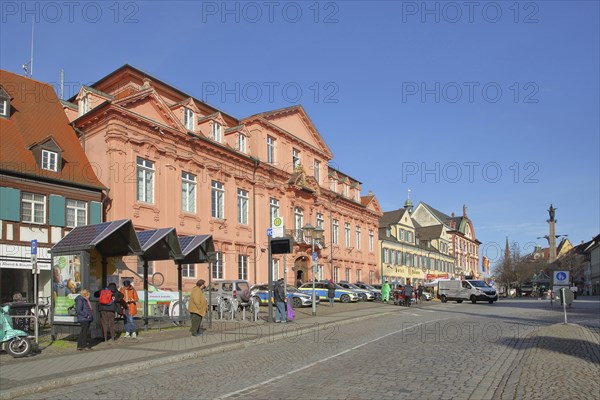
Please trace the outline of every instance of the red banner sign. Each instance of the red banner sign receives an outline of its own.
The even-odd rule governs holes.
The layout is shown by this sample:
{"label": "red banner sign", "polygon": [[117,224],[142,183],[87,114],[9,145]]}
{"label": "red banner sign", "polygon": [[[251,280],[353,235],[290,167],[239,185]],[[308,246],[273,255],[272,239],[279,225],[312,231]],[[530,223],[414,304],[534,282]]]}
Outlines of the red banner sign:
{"label": "red banner sign", "polygon": [[449,277],[448,273],[443,273],[445,274],[428,274],[426,275],[426,279],[430,281],[438,279],[448,279]]}

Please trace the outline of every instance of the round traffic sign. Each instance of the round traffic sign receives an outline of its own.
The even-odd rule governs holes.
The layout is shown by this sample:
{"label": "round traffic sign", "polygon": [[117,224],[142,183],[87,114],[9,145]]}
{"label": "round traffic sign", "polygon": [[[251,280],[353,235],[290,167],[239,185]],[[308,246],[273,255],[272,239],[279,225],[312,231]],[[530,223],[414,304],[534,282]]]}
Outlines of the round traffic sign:
{"label": "round traffic sign", "polygon": [[283,221],[281,217],[277,217],[273,219],[273,225],[274,227],[278,227],[282,225]]}

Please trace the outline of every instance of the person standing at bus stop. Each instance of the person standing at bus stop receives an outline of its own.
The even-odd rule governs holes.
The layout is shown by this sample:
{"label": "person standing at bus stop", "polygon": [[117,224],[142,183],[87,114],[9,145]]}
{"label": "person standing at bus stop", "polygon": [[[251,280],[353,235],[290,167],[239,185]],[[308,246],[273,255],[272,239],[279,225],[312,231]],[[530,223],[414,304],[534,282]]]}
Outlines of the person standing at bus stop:
{"label": "person standing at bus stop", "polygon": [[192,336],[201,336],[202,334],[200,328],[202,320],[208,311],[208,304],[203,291],[205,287],[205,281],[201,279],[197,281],[197,282],[195,287],[191,290],[188,309],[191,317],[191,327],[190,331]]}
{"label": "person standing at bus stop", "polygon": [[126,330],[125,338],[135,338],[137,337],[135,321],[134,320],[135,315],[137,315],[137,303],[139,300],[138,294],[131,284],[130,280],[125,280],[123,283],[124,286],[120,290],[123,295],[123,299],[124,305],[123,309],[125,320],[125,332]]}

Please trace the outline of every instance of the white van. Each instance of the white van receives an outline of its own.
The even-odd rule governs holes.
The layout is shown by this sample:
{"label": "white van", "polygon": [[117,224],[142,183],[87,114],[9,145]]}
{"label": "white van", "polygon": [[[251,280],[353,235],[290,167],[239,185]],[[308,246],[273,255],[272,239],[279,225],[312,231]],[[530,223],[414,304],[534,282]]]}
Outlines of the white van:
{"label": "white van", "polygon": [[478,301],[488,301],[490,304],[498,300],[498,296],[496,290],[483,281],[479,280],[442,280],[438,282],[438,296],[443,303],[450,301],[455,301],[460,304],[464,300],[469,300],[474,304]]}

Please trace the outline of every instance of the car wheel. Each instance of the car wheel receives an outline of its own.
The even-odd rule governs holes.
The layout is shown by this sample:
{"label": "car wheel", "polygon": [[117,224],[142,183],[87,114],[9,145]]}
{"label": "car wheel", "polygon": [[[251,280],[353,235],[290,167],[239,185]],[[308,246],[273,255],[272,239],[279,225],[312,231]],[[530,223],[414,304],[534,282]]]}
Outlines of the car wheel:
{"label": "car wheel", "polygon": [[473,304],[476,304],[477,300],[475,296],[476,295],[472,295],[470,299]]}
{"label": "car wheel", "polygon": [[463,300],[458,300],[455,302],[459,303],[459,304],[463,302]]}
{"label": "car wheel", "polygon": [[340,296],[340,302],[342,303],[346,303],[350,302],[350,296],[346,294],[342,294],[344,295]]}
{"label": "car wheel", "polygon": [[366,294],[362,293],[358,296],[360,297],[360,301],[364,301],[365,302],[367,301],[367,297]]}
{"label": "car wheel", "polygon": [[441,301],[442,303],[446,303],[447,301],[447,299],[445,295],[442,295],[441,297]]}
{"label": "car wheel", "polygon": [[488,304],[492,304],[495,302],[492,300],[487,301],[490,303]]}
{"label": "car wheel", "polygon": [[293,308],[300,308],[302,306],[302,302],[299,298],[293,297],[292,300],[292,304]]}

